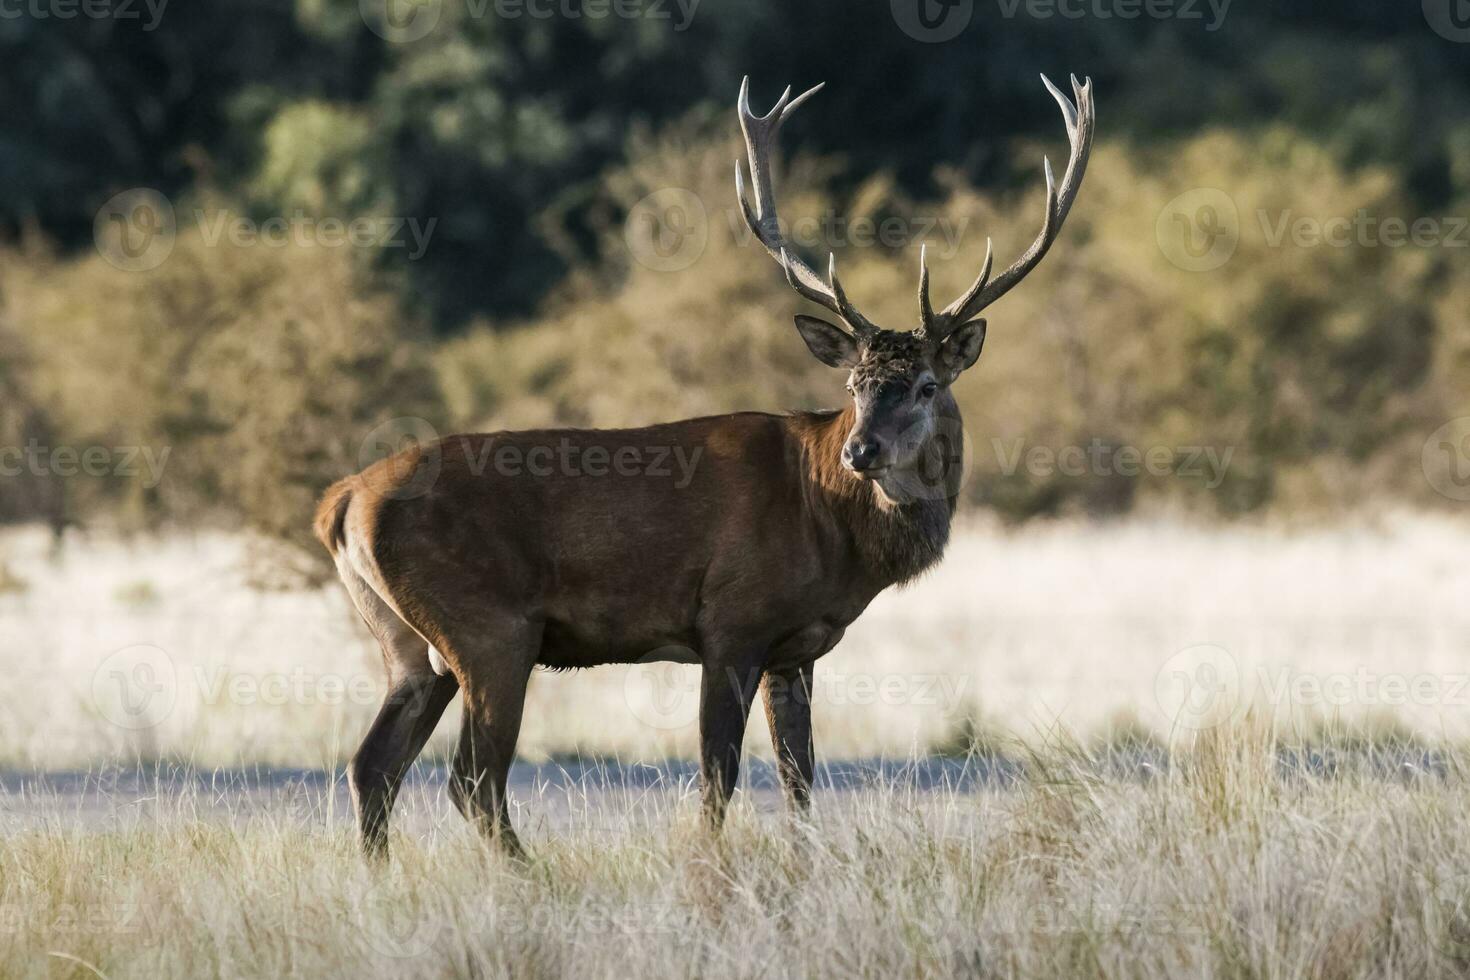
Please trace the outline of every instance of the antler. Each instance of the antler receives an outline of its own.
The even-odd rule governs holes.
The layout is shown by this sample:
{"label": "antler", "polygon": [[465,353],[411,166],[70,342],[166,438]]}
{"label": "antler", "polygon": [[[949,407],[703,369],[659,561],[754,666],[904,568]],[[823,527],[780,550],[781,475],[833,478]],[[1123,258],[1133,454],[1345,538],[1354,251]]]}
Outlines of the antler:
{"label": "antler", "polygon": [[990,240],[981,273],[964,295],[935,315],[928,294],[928,273],[924,252],[921,248],[921,332],[935,341],[941,340],[1013,288],[1039,263],[1056,239],[1078,193],[1089,157],[1095,122],[1095,110],[1090,78],[1080,84],[1075,75],[1071,76],[1075,105],[1042,74],[1042,81],[1061,108],[1070,144],[1069,162],[1059,189],[1055,186],[1050,161],[1043,159],[1047,190],[1046,214],[1041,232],[1027,251],[1011,266],[990,281],[993,258]]}
{"label": "antler", "polygon": [[878,328],[851,305],[845,294],[836,273],[835,254],[830,254],[828,283],[790,249],[780,231],[773,186],[770,153],[781,125],[804,102],[823,88],[825,83],[819,84],[792,100],[789,86],[767,115],[755,116],[749,106],[749,76],[742,83],[738,103],[738,112],[748,154],[756,202],[754,212],[745,195],[743,171],[738,159],[736,165],[736,189],[745,221],[754,235],[782,267],[791,286],[802,296],[824,307],[841,318],[859,339],[876,334]]}

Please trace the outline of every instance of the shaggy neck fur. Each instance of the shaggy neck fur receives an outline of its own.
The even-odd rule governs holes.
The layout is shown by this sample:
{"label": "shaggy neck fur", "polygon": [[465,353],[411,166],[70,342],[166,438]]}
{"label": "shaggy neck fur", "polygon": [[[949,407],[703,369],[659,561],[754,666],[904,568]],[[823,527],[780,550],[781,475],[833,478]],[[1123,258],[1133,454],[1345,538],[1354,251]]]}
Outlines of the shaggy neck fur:
{"label": "shaggy neck fur", "polygon": [[[843,411],[796,416],[796,431],[803,444],[815,491],[815,503],[827,510],[839,525],[844,528],[869,574],[884,587],[910,580],[940,561],[948,541],[955,498],[926,498],[907,503],[895,503],[887,499],[876,484],[860,479],[841,465],[841,451],[855,420],[855,408],[850,404]],[[946,392],[947,405],[940,405],[942,413],[958,419],[958,410]]]}

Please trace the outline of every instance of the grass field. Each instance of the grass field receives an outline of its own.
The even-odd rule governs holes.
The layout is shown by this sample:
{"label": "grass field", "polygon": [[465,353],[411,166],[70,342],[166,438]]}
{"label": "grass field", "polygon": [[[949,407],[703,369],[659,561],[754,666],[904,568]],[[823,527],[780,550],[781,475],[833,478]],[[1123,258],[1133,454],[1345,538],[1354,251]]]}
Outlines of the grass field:
{"label": "grass field", "polygon": [[[746,789],[720,842],[701,835],[690,772],[618,793],[523,779],[510,794],[532,861],[517,865],[481,848],[432,777],[416,779],[400,802],[392,863],[376,870],[360,860],[339,774],[382,696],[377,655],[349,617],[339,589],[270,591],[248,585],[244,542],[228,535],[70,541],[58,556],[34,530],[0,537],[0,650],[12,694],[0,704],[0,962],[6,975],[45,977],[265,976],[523,977],[986,976],[1451,977],[1470,973],[1470,657],[1464,656],[1470,525],[1405,515],[1355,527],[1202,529],[1167,522],[1038,526],[1017,532],[970,524],[937,574],[878,601],[818,670],[816,712],[820,758],[897,761],[884,778],[819,787],[811,821],[792,822],[768,789]],[[650,665],[535,678],[521,750],[528,761],[580,756],[638,763],[692,756],[694,704],[691,670]],[[83,770],[105,779],[121,761],[137,778],[97,799],[49,789],[36,771]],[[935,753],[966,754],[967,781],[918,784],[901,765]],[[283,766],[323,771],[300,785],[254,796],[239,791],[240,772]],[[445,720],[424,772],[439,773],[452,718]],[[183,783],[151,777],[181,763],[193,768]],[[748,744],[768,755],[758,720]]]}
{"label": "grass field", "polygon": [[[553,833],[525,833],[532,859],[519,865],[482,848],[436,795],[411,792],[404,808],[417,829],[396,839],[393,863],[376,870],[362,862],[346,823],[321,799],[207,819],[199,812],[220,802],[186,791],[119,807],[102,828],[77,824],[60,805],[34,827],[0,839],[0,960],[12,976],[642,977],[1057,976],[1454,977],[1470,969],[1470,804],[1457,759],[1440,775],[1358,754],[1328,778],[1287,764],[1262,727],[1246,722],[1197,736],[1166,765],[1124,771],[1073,746],[1053,744],[1026,757],[1024,778],[971,791],[913,790],[901,783],[818,795],[814,818],[805,825],[741,799],[723,840],[714,844],[698,832],[695,801],[687,789],[637,794],[577,813]],[[532,809],[546,804],[533,793],[517,801]]]}

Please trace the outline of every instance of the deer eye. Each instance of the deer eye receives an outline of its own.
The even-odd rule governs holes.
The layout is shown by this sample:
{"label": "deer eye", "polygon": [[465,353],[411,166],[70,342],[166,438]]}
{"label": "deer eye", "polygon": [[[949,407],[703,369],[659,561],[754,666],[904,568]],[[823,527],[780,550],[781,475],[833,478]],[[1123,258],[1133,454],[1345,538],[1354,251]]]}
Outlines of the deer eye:
{"label": "deer eye", "polygon": [[927,398],[932,397],[936,394],[938,387],[936,382],[931,381],[925,384],[921,390],[923,397]]}

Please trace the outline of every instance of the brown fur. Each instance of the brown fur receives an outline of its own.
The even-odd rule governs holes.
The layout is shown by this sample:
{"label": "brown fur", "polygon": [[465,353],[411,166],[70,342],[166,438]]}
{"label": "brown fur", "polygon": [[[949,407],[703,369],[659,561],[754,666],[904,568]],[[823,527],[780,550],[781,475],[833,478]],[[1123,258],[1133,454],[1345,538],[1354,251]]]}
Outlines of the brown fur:
{"label": "brown fur", "polygon": [[351,477],[333,483],[324,494],[317,508],[313,525],[316,536],[331,555],[336,555],[343,542],[345,517],[355,479]]}

